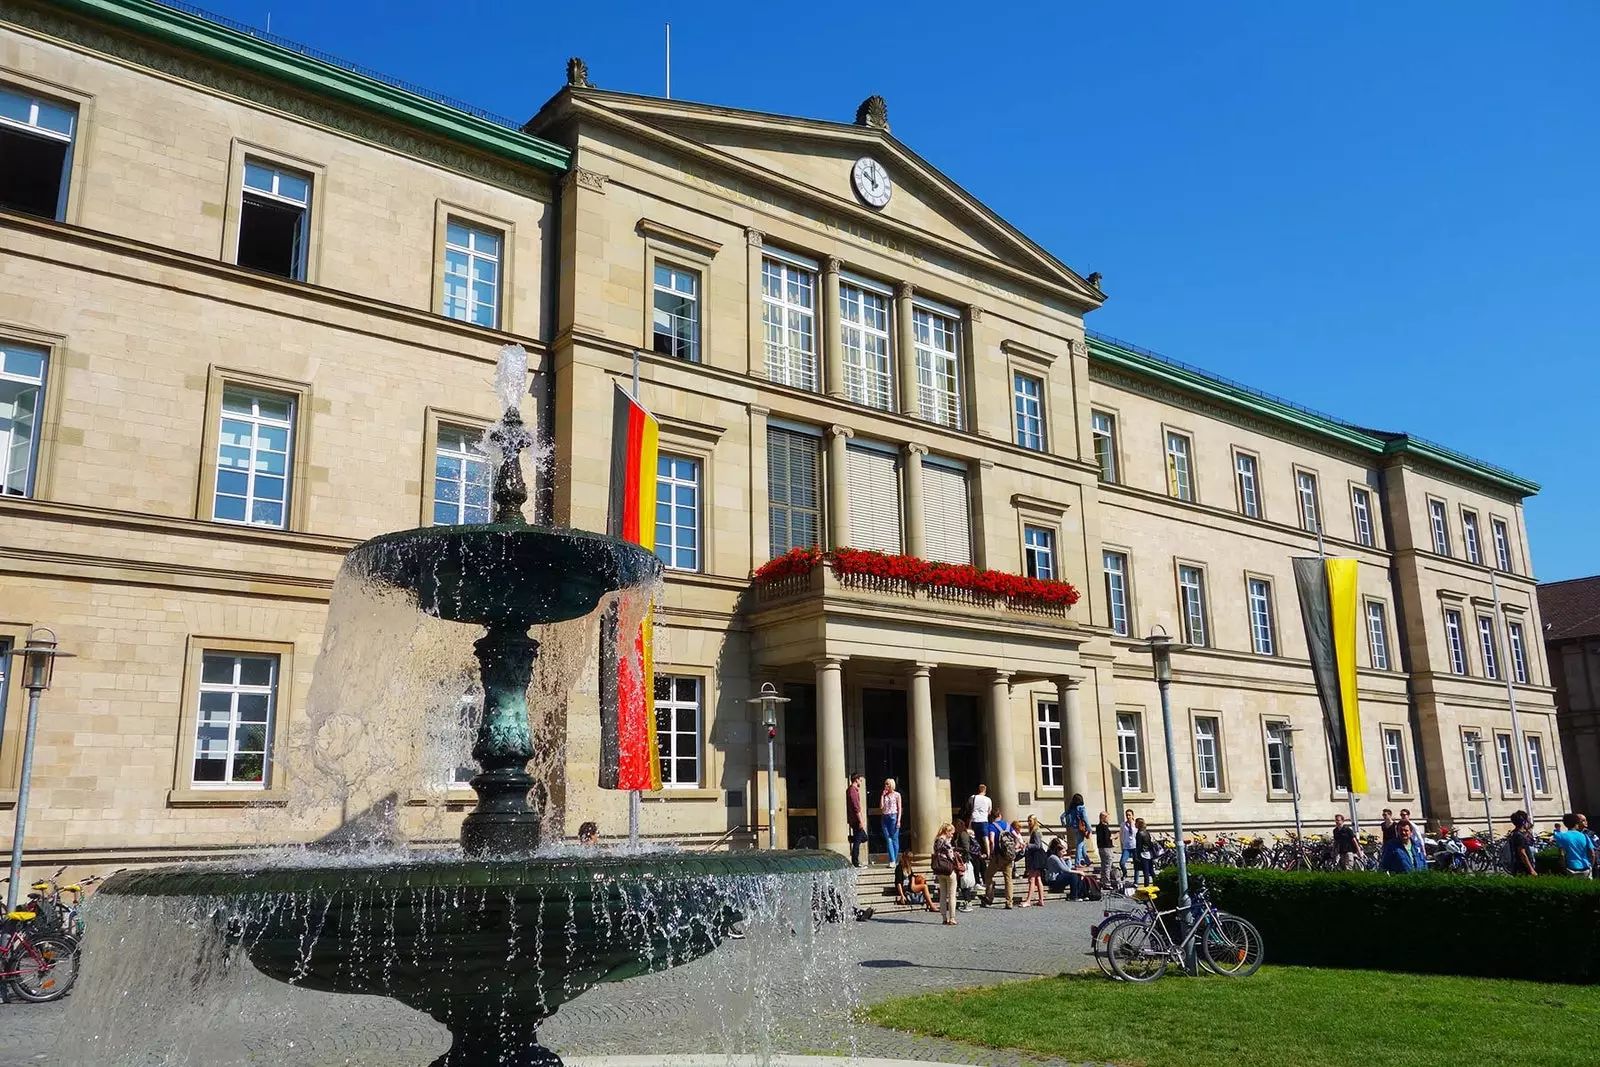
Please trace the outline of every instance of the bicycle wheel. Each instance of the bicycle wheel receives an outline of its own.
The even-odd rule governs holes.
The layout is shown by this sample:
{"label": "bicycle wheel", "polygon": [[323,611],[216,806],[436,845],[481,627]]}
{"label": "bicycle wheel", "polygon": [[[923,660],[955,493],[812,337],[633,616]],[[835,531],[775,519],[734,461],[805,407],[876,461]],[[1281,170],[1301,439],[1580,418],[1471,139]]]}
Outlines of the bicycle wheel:
{"label": "bicycle wheel", "polygon": [[1236,916],[1221,914],[1209,923],[1201,938],[1201,950],[1209,969],[1220,975],[1235,977],[1244,977],[1255,973],[1262,964],[1264,950],[1261,935],[1251,923]]}
{"label": "bicycle wheel", "polygon": [[1095,931],[1092,940],[1092,950],[1097,966],[1104,975],[1114,979],[1118,977],[1112,964],[1109,953],[1109,937],[1115,928],[1126,923],[1144,920],[1143,916],[1132,913],[1107,917]]}
{"label": "bicycle wheel", "polygon": [[3,965],[4,971],[15,974],[10,980],[10,990],[23,1000],[38,1003],[53,1001],[65,995],[73,987],[79,968],[79,946],[72,938],[58,934],[31,935],[20,941]]}
{"label": "bicycle wheel", "polygon": [[1108,935],[1107,955],[1118,978],[1134,982],[1152,982],[1163,975],[1168,965],[1169,942],[1159,926],[1132,922],[1118,923]]}

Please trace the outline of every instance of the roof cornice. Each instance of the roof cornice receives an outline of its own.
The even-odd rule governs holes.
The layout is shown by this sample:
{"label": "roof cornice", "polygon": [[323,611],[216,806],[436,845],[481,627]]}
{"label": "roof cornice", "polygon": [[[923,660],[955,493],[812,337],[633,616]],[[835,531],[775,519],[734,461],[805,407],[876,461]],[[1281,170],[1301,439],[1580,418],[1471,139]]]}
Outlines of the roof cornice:
{"label": "roof cornice", "polygon": [[555,174],[563,173],[570,164],[570,152],[558,144],[497,124],[355,72],[347,70],[149,0],[51,0],[54,6],[136,32],[227,65],[247,70],[319,96],[374,113],[389,121],[508,160]]}

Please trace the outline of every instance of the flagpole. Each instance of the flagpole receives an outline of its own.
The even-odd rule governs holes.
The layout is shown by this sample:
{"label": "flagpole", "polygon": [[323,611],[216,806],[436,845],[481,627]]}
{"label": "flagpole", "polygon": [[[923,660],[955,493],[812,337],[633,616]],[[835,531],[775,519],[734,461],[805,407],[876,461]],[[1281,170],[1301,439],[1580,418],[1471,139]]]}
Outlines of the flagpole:
{"label": "flagpole", "polygon": [[1494,605],[1496,630],[1505,634],[1504,655],[1497,655],[1497,666],[1505,682],[1512,724],[1514,743],[1517,747],[1517,766],[1522,767],[1522,800],[1531,821],[1533,817],[1534,797],[1532,787],[1531,760],[1521,728],[1513,681],[1510,640],[1500,598],[1495,570],[1491,567],[1490,576]]}
{"label": "flagpole", "polygon": [[[642,802],[642,790],[634,789],[629,792],[629,843],[631,848],[637,848],[640,841],[640,829]],[[631,396],[636,403],[639,396],[639,380],[640,352],[636,347],[632,354],[632,383]],[[641,677],[640,684],[644,692],[653,693],[653,679],[645,679]],[[646,729],[653,728],[653,723],[647,721]],[[643,664],[641,659],[641,674]]]}

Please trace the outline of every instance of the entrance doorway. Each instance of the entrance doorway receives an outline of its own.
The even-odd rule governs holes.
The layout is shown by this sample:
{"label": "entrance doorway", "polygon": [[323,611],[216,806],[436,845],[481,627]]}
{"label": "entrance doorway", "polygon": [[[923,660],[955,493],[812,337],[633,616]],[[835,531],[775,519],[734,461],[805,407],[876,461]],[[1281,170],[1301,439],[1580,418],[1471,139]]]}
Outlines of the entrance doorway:
{"label": "entrance doorway", "polygon": [[953,817],[960,815],[968,797],[975,793],[978,785],[984,782],[984,750],[978,697],[970,694],[948,694],[946,698],[946,713],[949,776]]}
{"label": "entrance doorway", "polygon": [[787,791],[787,840],[791,848],[805,847],[816,848],[818,839],[818,819],[817,744],[814,684],[791,684],[784,685],[784,695],[790,699],[784,710],[785,729],[783,750]]}
{"label": "entrance doorway", "polygon": [[[866,776],[867,802],[871,816],[869,820],[869,850],[874,855],[887,854],[887,845],[882,833],[878,799],[885,779],[894,778],[903,801],[902,824],[907,810],[919,800],[908,795],[909,757],[906,693],[902,690],[866,689],[862,693],[862,715],[864,739],[864,765],[862,773]],[[903,846],[909,839],[902,825],[900,839]]]}

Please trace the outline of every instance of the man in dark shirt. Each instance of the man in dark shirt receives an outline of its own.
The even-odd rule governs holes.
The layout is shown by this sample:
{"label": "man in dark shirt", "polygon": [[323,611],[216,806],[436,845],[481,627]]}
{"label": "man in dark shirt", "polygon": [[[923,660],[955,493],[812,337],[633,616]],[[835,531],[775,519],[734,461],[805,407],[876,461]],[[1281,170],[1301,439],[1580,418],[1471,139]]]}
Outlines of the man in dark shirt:
{"label": "man in dark shirt", "polygon": [[1532,877],[1537,875],[1534,857],[1534,839],[1527,811],[1519,810],[1511,815],[1513,829],[1509,838],[1511,856],[1512,874]]}
{"label": "man in dark shirt", "polygon": [[862,867],[860,855],[861,844],[867,840],[865,810],[863,801],[865,786],[865,776],[858,773],[851,778],[847,786],[847,817],[849,826],[851,861],[853,867]]}
{"label": "man in dark shirt", "polygon": [[1351,870],[1357,868],[1356,857],[1361,853],[1354,828],[1347,823],[1344,814],[1336,814],[1333,839],[1337,857],[1337,865],[1340,870]]}
{"label": "man in dark shirt", "polygon": [[1398,825],[1393,816],[1392,810],[1385,807],[1382,811],[1381,832],[1381,844],[1388,847],[1396,838]]}

